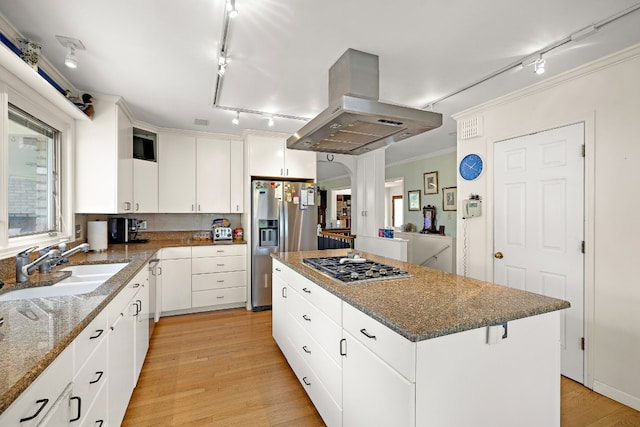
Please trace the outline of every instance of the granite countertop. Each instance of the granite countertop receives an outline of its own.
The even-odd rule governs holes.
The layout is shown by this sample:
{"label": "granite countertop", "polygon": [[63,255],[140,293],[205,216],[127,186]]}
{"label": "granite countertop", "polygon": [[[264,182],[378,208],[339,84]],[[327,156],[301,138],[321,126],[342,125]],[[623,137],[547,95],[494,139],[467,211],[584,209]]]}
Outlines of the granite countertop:
{"label": "granite countertop", "polygon": [[440,271],[359,251],[361,257],[400,268],[411,274],[412,278],[390,279],[352,284],[345,284],[303,263],[302,259],[313,257],[346,256],[347,249],[281,253],[272,256],[302,275],[411,341],[415,342],[486,326],[500,324],[517,319],[568,308],[570,304],[566,301]]}
{"label": "granite countertop", "polygon": [[[0,325],[0,414],[6,410],[12,403],[108,304],[119,291],[143,268],[159,249],[166,247],[207,245],[246,244],[246,241],[215,242],[190,239],[176,239],[174,240],[156,240],[145,243],[109,245],[107,251],[101,252],[76,253],[70,257],[70,264],[63,265],[114,263],[129,262],[129,264],[92,292],[81,295],[26,299],[11,301],[0,301],[0,317],[4,318],[4,323]],[[30,286],[40,286],[50,284],[59,280],[60,273],[41,275],[36,273],[30,276]],[[26,286],[7,281],[0,294]]]}

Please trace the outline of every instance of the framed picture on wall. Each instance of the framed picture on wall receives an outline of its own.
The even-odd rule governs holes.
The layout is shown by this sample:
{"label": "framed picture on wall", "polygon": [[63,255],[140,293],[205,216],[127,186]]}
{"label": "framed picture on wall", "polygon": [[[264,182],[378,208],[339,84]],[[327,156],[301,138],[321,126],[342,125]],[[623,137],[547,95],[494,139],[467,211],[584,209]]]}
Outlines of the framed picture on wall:
{"label": "framed picture on wall", "polygon": [[433,172],[424,173],[424,194],[436,194],[439,192],[438,187],[438,171],[431,171]]}
{"label": "framed picture on wall", "polygon": [[457,187],[443,187],[443,211],[457,211]]}
{"label": "framed picture on wall", "polygon": [[420,191],[418,190],[410,190],[412,191],[408,191],[408,210],[411,211],[419,211],[420,209]]}

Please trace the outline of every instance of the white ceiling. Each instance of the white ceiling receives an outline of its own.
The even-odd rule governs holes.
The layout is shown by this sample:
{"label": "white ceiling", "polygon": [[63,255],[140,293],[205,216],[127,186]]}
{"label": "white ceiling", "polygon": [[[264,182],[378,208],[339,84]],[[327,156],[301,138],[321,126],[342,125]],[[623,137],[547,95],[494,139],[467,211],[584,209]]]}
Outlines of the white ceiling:
{"label": "white ceiling", "polygon": [[[379,55],[381,100],[421,108],[582,29],[639,4],[634,0],[487,0],[481,1],[389,0],[236,0],[239,14],[230,24],[228,51],[230,61],[220,94],[219,105],[310,118],[322,111],[328,104],[328,69],[348,47]],[[42,54],[76,87],[84,91],[122,96],[137,120],[160,126],[240,135],[247,128],[292,133],[303,125],[302,121],[278,118],[272,129],[260,115],[242,114],[240,126],[231,124],[234,112],[212,107],[217,67],[217,46],[221,39],[225,0],[118,0],[102,1],[0,0],[0,12],[21,34],[43,45]],[[535,75],[531,66],[509,71],[479,85],[435,104],[433,109],[444,114],[443,127],[388,147],[386,155],[388,164],[455,147],[456,137],[452,114],[640,42],[640,10],[604,26],[586,38],[566,44],[545,54],[547,72],[542,76]],[[62,64],[67,51],[54,37],[58,35],[81,39],[87,50],[77,52],[79,67],[73,71]],[[194,125],[195,118],[209,120],[209,126]],[[331,176],[322,166],[318,177]]]}

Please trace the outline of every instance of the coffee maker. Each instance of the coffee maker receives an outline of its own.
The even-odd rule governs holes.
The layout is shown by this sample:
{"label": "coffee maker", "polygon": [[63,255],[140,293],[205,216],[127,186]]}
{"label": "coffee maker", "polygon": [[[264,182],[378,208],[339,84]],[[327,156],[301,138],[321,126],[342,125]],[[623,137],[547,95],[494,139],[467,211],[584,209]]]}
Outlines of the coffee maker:
{"label": "coffee maker", "polygon": [[137,235],[139,228],[139,223],[137,219],[133,218],[116,217],[114,218],[109,218],[108,223],[108,229],[109,243],[143,243],[148,242],[148,239],[138,239]]}

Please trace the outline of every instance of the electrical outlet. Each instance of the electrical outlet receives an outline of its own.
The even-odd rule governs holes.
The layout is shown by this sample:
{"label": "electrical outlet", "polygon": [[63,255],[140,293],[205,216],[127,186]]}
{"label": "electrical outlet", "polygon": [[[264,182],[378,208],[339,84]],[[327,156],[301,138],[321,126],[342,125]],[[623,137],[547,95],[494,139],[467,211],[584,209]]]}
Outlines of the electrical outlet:
{"label": "electrical outlet", "polygon": [[81,231],[82,229],[80,224],[76,224],[75,227],[75,236],[76,238],[80,238],[81,236]]}
{"label": "electrical outlet", "polygon": [[139,228],[137,229],[142,230],[147,230],[147,220],[143,220],[138,222]]}

